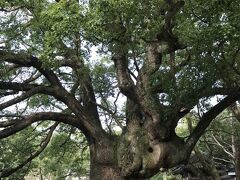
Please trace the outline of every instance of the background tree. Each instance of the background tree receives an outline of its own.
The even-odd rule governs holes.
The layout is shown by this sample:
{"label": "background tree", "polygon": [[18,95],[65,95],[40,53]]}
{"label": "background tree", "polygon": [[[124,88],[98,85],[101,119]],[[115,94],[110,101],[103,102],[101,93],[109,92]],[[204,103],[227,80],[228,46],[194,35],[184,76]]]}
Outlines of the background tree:
{"label": "background tree", "polygon": [[[18,132],[34,123],[45,121],[56,121],[48,126],[49,130],[45,143],[41,146],[41,150],[45,148],[54,130],[58,128],[60,122],[70,125],[80,130],[86,138],[90,149],[90,178],[95,180],[100,179],[142,179],[150,177],[159,172],[182,163],[186,163],[195,145],[215,117],[240,98],[239,87],[239,28],[239,1],[210,1],[152,0],[148,1],[136,0],[95,0],[83,1],[63,0],[55,2],[42,0],[36,1],[0,1],[1,13],[1,44],[0,57],[1,73],[0,90],[2,103],[0,105],[2,119],[1,124],[0,138],[5,138]],[[179,120],[190,112],[199,101],[204,108],[200,120],[186,141],[176,135],[175,130]],[[91,50],[94,45],[98,50],[98,56],[103,56],[102,60],[96,57],[90,58]],[[211,97],[216,95],[223,95],[215,105],[208,103]],[[119,106],[119,98],[126,97],[125,109]],[[122,129],[121,134],[114,132],[111,126],[115,124]],[[38,150],[33,154],[38,155]],[[1,172],[0,177],[5,175]]]}
{"label": "background tree", "polygon": [[78,177],[89,176],[89,152],[87,146],[86,141],[79,132],[73,129],[68,127],[64,127],[64,132],[59,133],[59,130],[57,135],[53,136],[53,138],[49,145],[46,149],[39,157],[35,162],[36,166],[32,171],[35,172],[35,175],[41,175],[45,177],[49,175],[57,179],[64,179],[68,177],[68,176],[73,177]]}
{"label": "background tree", "polygon": [[[239,156],[239,151],[237,143],[239,137],[238,130],[240,125],[236,115],[238,111],[238,105],[234,104],[231,108],[222,112],[216,119],[208,128],[205,133],[200,139],[193,151],[188,164],[177,169],[177,172],[181,172],[181,174],[187,172],[193,176],[199,177],[201,179],[206,179],[208,175],[215,179],[221,179],[221,176],[225,176],[229,171],[233,172],[235,168],[237,178],[239,178],[237,174],[238,168],[237,160]],[[177,134],[180,136],[185,138],[189,136],[189,131],[196,125],[199,120],[199,112],[202,111],[198,109],[198,113],[197,112],[193,112],[187,116],[182,119],[181,122],[177,128]],[[232,113],[234,109],[235,113]]]}
{"label": "background tree", "polygon": [[67,126],[62,125],[56,130],[48,147],[43,151],[44,145],[49,138],[45,138],[49,129],[49,123],[40,122],[31,126],[24,130],[12,136],[1,141],[1,163],[2,177],[8,177],[5,179],[24,179],[27,175],[31,177],[37,176],[43,179],[49,176],[56,179],[64,179],[69,176],[88,176],[89,170],[89,155],[87,146],[86,141],[82,135],[77,129]]}

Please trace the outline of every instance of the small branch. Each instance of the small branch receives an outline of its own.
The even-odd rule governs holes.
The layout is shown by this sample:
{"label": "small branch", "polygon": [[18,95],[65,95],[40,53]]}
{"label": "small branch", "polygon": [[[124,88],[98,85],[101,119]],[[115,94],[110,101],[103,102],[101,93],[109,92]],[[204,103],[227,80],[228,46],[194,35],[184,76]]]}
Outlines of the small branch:
{"label": "small branch", "polygon": [[79,82],[76,82],[73,86],[71,90],[70,91],[71,94],[75,96],[76,91],[79,87]]}
{"label": "small branch", "polygon": [[8,13],[11,12],[16,11],[24,7],[25,6],[21,6],[17,7],[13,7],[8,9],[2,7],[0,8],[0,12],[4,12]]}
{"label": "small branch", "polygon": [[114,103],[115,109],[113,113],[116,114],[117,110],[117,104],[116,104],[120,95],[121,92],[118,92],[116,99],[115,98]]}
{"label": "small branch", "polygon": [[34,81],[40,77],[42,76],[42,74],[38,72],[37,74],[33,74],[30,78],[26,79],[23,83],[29,83]]}
{"label": "small branch", "polygon": [[0,98],[3,97],[11,95],[14,95],[18,93],[18,91],[8,91],[4,92],[0,92]]}
{"label": "small branch", "polygon": [[215,141],[218,146],[222,148],[224,152],[232,158],[234,158],[233,154],[228,151],[227,150],[216,138],[213,134],[212,132],[211,135],[212,136],[214,141]]}
{"label": "small branch", "polygon": [[232,161],[227,160],[222,158],[214,157],[212,158],[216,160],[223,161],[225,163],[231,163],[232,165]]}
{"label": "small branch", "polygon": [[112,116],[115,120],[118,126],[122,129],[124,128],[124,127],[118,119],[119,118],[116,114],[116,113],[111,111],[110,109],[105,107],[100,104],[96,103],[97,106],[111,115],[112,115]]}
{"label": "small branch", "polygon": [[68,135],[64,141],[64,142],[59,145],[59,147],[63,147],[71,138],[71,135],[75,132],[75,128],[73,127],[72,126]]}
{"label": "small branch", "polygon": [[138,65],[137,61],[134,50],[133,51],[133,55],[134,65],[138,73],[140,70],[140,69]]}
{"label": "small branch", "polygon": [[18,120],[17,119],[13,119],[13,120],[4,121],[0,121],[0,128],[4,128],[14,125]]}
{"label": "small branch", "polygon": [[136,81],[137,79],[137,78],[135,74],[128,68],[128,72]]}

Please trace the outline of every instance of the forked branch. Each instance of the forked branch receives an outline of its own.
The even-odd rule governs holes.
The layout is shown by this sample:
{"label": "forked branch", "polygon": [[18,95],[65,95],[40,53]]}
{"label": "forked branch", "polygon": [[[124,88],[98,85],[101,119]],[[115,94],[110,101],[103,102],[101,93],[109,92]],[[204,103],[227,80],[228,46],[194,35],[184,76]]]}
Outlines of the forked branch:
{"label": "forked branch", "polygon": [[112,59],[114,62],[114,63],[116,70],[118,82],[118,85],[121,92],[129,98],[133,100],[135,100],[137,99],[135,90],[135,86],[133,80],[132,80],[130,75],[128,71],[128,62],[127,55],[122,53],[118,53],[120,54],[115,54],[112,58]]}

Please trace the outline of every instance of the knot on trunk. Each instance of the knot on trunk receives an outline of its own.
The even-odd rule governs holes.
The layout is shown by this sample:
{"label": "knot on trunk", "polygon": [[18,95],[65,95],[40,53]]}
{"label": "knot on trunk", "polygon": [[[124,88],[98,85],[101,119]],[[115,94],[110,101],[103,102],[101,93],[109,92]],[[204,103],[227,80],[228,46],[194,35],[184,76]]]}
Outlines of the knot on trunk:
{"label": "knot on trunk", "polygon": [[146,178],[150,177],[156,173],[161,169],[165,169],[173,167],[178,164],[184,161],[187,156],[185,151],[183,141],[177,137],[173,137],[166,142],[162,142],[156,139],[154,141],[149,138],[148,134],[141,129],[138,135],[139,136],[128,133],[124,135],[119,143],[118,150],[118,164],[121,170],[122,174],[125,178]]}

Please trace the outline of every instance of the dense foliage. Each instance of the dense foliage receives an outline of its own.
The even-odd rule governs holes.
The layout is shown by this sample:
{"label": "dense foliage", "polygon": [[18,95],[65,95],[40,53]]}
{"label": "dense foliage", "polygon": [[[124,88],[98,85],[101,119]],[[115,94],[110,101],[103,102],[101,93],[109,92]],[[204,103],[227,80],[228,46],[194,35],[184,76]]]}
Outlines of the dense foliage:
{"label": "dense foliage", "polygon": [[[144,179],[181,164],[186,164],[196,144],[213,120],[223,111],[240,99],[240,50],[239,46],[240,36],[239,32],[240,4],[237,0],[184,0],[84,0],[80,1],[72,0],[0,0],[0,140],[0,161],[0,177],[7,177],[18,171],[22,177],[31,168],[44,175],[51,173],[58,177],[63,177],[69,174],[80,175],[88,172],[88,158],[90,162],[90,178],[95,180],[100,179]],[[189,116],[193,125],[185,137],[181,137],[175,130],[178,124]],[[211,126],[216,129],[229,128],[221,124]],[[198,117],[191,116],[198,107]],[[211,141],[219,142],[213,133]],[[194,150],[201,153],[203,145]],[[238,104],[235,105],[235,117],[238,112]],[[228,137],[221,134],[219,136]]]}

